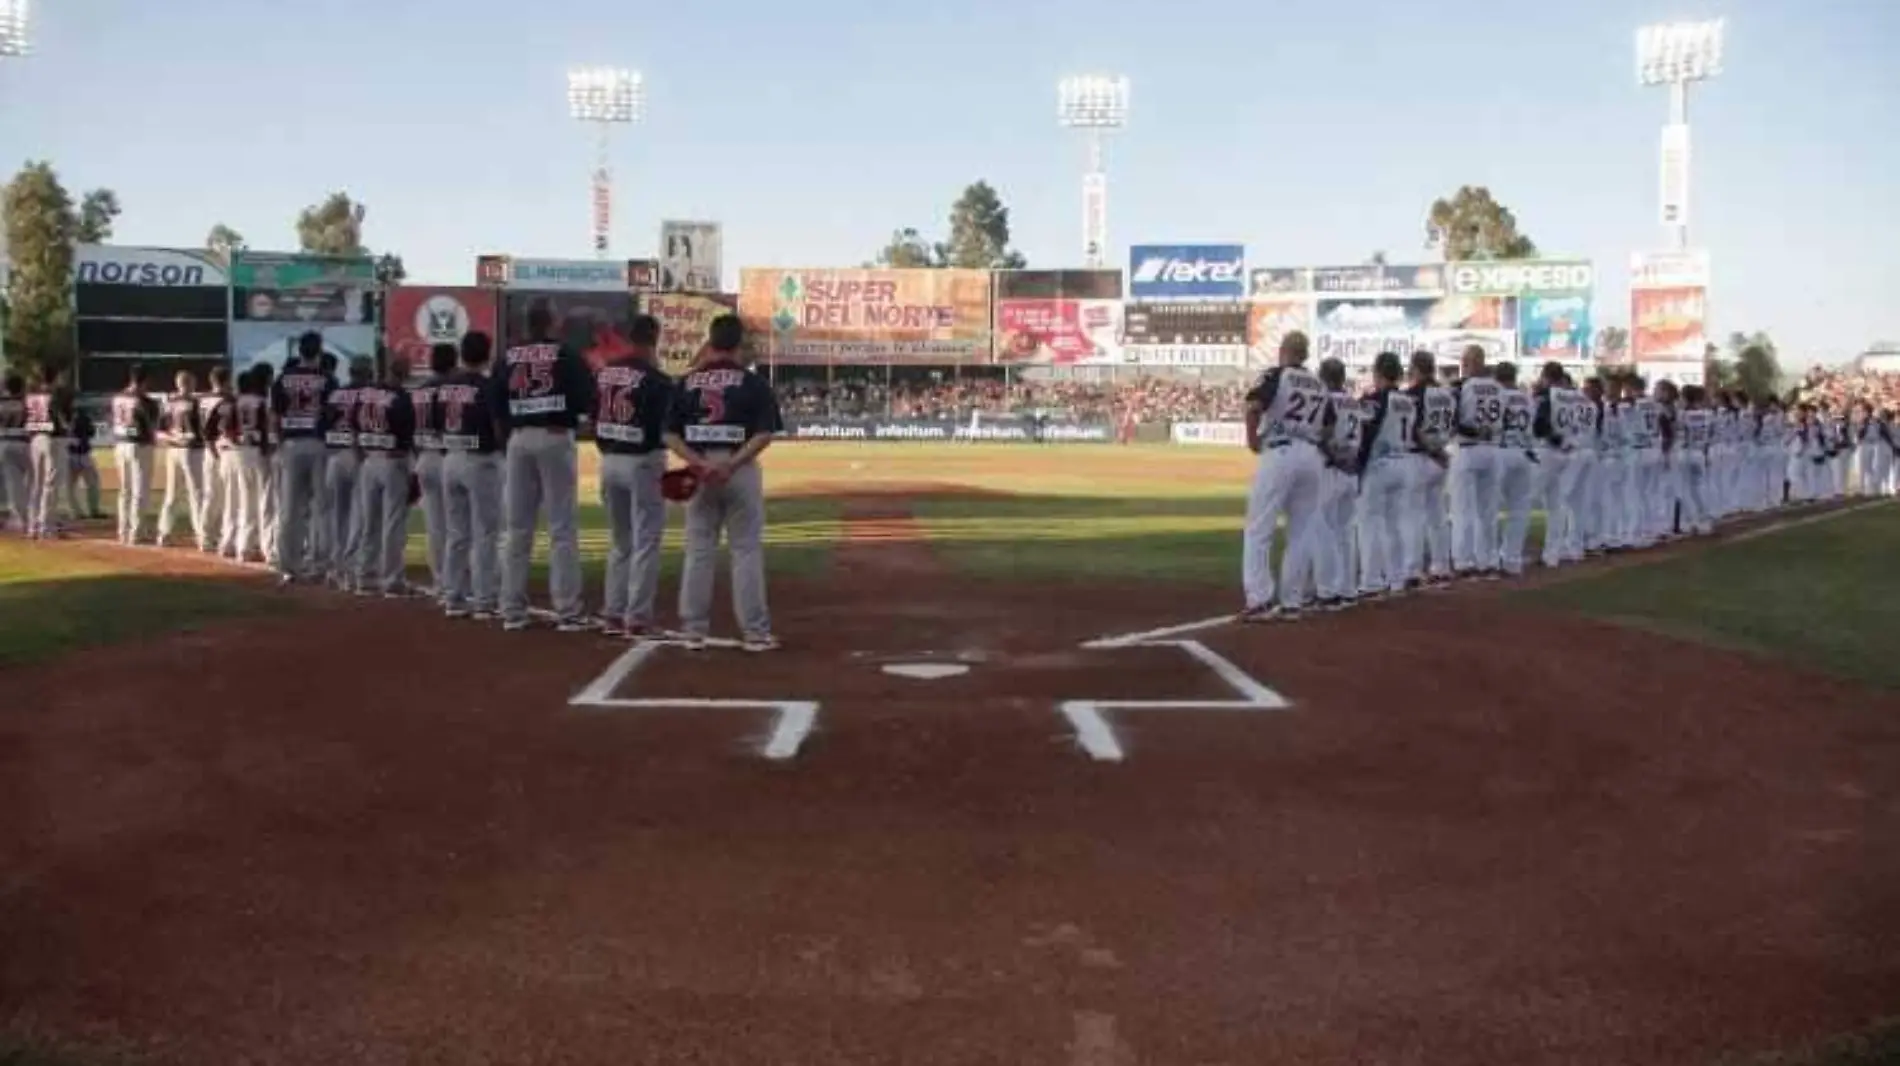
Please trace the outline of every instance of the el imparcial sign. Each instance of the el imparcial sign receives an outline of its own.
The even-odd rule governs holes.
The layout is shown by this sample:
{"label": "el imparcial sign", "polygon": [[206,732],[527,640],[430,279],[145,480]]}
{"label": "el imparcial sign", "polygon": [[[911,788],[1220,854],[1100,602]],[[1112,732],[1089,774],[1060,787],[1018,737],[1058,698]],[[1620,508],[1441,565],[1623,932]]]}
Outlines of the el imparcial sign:
{"label": "el imparcial sign", "polygon": [[1457,263],[1448,266],[1449,290],[1459,295],[1513,295],[1588,291],[1594,286],[1594,268],[1588,260],[1511,260],[1507,261]]}

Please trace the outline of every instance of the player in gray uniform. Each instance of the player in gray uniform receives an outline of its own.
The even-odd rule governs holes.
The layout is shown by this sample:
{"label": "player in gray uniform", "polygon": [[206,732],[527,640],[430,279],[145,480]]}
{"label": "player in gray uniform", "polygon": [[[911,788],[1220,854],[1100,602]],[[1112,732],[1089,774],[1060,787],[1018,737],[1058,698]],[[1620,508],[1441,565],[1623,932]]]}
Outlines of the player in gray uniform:
{"label": "player in gray uniform", "polygon": [[779,646],[772,633],[766,592],[763,541],[765,511],[762,473],[756,460],[783,428],[777,397],[764,378],[740,365],[739,354],[744,342],[744,328],[738,316],[724,313],[709,324],[707,354],[678,382],[668,419],[665,443],[701,479],[698,490],[686,505],[686,544],[679,610],[688,647],[703,646],[711,627],[711,606],[718,546],[722,531],[729,542],[734,604],[745,651],[764,652]]}
{"label": "player in gray uniform", "polygon": [[362,459],[358,474],[354,515],[355,523],[354,588],[359,596],[378,591],[387,599],[407,595],[404,574],[410,504],[409,495],[415,437],[415,413],[405,384],[410,373],[407,361],[398,357],[389,361],[382,382],[357,388],[354,411],[357,447]]}
{"label": "player in gray uniform", "polygon": [[361,530],[356,521],[355,509],[362,458],[357,441],[356,400],[361,390],[371,384],[373,369],[368,359],[358,358],[351,361],[348,386],[332,389],[325,409],[324,440],[327,451],[324,478],[322,535],[320,553],[328,580],[336,588],[349,592],[354,586],[354,568]]}
{"label": "player in gray uniform", "polygon": [[29,486],[28,536],[49,539],[60,537],[59,505],[68,492],[69,451],[77,400],[67,383],[67,372],[61,371],[27,394],[25,402],[25,421],[28,434],[32,476]]}
{"label": "player in gray uniform", "polygon": [[502,441],[487,398],[492,341],[484,331],[471,331],[461,339],[459,367],[436,381],[434,418],[443,450],[443,509],[445,529],[439,596],[446,617],[489,621],[498,612],[500,580],[498,548],[503,522]]}
{"label": "player in gray uniform", "polygon": [[502,609],[504,630],[524,630],[529,624],[528,582],[534,534],[545,510],[549,540],[549,589],[558,630],[577,633],[591,628],[584,613],[577,531],[578,461],[575,438],[580,419],[592,410],[592,379],[579,352],[554,338],[552,313],[545,305],[535,305],[528,313],[529,342],[508,348],[489,383],[490,411],[505,441],[504,505],[508,532],[502,558]]}
{"label": "player in gray uniform", "polygon": [[298,338],[298,360],[270,385],[272,425],[280,443],[276,492],[275,562],[283,582],[317,579],[321,572],[315,530],[321,516],[319,500],[323,492],[326,455],[322,424],[334,383],[321,369],[322,339],[316,331],[307,331]]}
{"label": "player in gray uniform", "polygon": [[[1495,556],[1483,561],[1486,566],[1512,576],[1521,575],[1524,567],[1524,548],[1539,471],[1532,433],[1535,403],[1529,393],[1517,387],[1517,367],[1506,361],[1497,365],[1493,373],[1502,407],[1495,452],[1496,483],[1503,516],[1501,528],[1494,529]],[[1546,515],[1546,537],[1550,537],[1551,517]]]}
{"label": "player in gray uniform", "polygon": [[661,487],[667,454],[664,436],[674,392],[673,382],[656,365],[655,351],[660,335],[659,321],[648,314],[635,317],[628,333],[633,352],[608,362],[595,371],[595,403],[591,421],[600,458],[601,495],[608,521],[609,543],[601,627],[608,636],[645,637],[654,631],[654,604],[658,591],[662,541],[666,520],[666,503]]}
{"label": "player in gray uniform", "polygon": [[420,491],[419,502],[424,515],[427,560],[439,607],[444,605],[443,555],[447,532],[444,498],[445,486],[443,469],[445,460],[436,408],[436,390],[443,378],[455,371],[458,359],[457,346],[446,342],[432,345],[430,356],[430,376],[408,390],[415,423],[415,473]]}
{"label": "player in gray uniform", "polygon": [[0,492],[8,512],[7,528],[24,533],[28,522],[28,489],[30,470],[28,435],[25,426],[25,381],[19,374],[8,374],[0,385]]}

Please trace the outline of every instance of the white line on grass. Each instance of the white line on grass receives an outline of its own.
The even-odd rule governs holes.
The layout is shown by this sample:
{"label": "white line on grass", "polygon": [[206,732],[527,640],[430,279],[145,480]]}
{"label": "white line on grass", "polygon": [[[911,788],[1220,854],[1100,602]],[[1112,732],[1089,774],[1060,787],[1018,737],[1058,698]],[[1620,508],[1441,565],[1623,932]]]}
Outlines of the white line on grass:
{"label": "white line on grass", "polygon": [[[815,727],[819,704],[815,701],[793,700],[755,700],[690,697],[624,698],[611,695],[662,648],[685,646],[683,641],[642,641],[625,651],[597,677],[570,699],[569,706],[600,710],[766,710],[775,712],[771,730],[758,748],[758,753],[768,760],[783,761],[792,759]],[[738,646],[735,641],[720,641],[721,646]]]}
{"label": "white line on grass", "polygon": [[1894,504],[1896,500],[1888,498],[1857,503],[1821,513],[1776,521],[1755,529],[1727,538],[1720,543],[1734,544],[1785,532],[1792,529],[1835,519],[1876,507]]}

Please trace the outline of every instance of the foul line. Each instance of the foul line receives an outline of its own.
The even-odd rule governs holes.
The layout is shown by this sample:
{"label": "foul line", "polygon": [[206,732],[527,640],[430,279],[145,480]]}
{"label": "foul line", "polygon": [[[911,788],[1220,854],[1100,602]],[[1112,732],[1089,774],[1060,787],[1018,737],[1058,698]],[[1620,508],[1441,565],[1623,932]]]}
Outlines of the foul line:
{"label": "foul line", "polygon": [[1069,721],[1079,745],[1090,758],[1104,762],[1122,762],[1127,754],[1108,717],[1111,711],[1265,711],[1287,709],[1291,702],[1197,640],[1166,640],[1158,637],[1208,628],[1233,620],[1231,615],[1221,617],[1139,634],[1103,638],[1080,645],[1087,650],[1115,650],[1133,647],[1175,647],[1209,668],[1239,695],[1236,700],[1071,700],[1060,703],[1057,711]]}
{"label": "foul line", "polygon": [[1740,543],[1784,532],[1793,529],[1835,519],[1866,510],[1896,503],[1895,498],[1878,498],[1855,503],[1807,516],[1777,521],[1718,541],[1716,545]]}
{"label": "foul line", "polygon": [[[643,641],[628,649],[568,702],[572,707],[602,710],[646,710],[669,709],[706,710],[767,710],[775,712],[772,728],[758,748],[758,754],[769,760],[784,761],[795,757],[806,738],[814,731],[820,704],[816,701],[794,700],[756,700],[683,697],[638,699],[616,697],[612,694],[651,657],[665,647],[686,647],[682,640]],[[718,641],[718,646],[738,646],[735,641]]]}

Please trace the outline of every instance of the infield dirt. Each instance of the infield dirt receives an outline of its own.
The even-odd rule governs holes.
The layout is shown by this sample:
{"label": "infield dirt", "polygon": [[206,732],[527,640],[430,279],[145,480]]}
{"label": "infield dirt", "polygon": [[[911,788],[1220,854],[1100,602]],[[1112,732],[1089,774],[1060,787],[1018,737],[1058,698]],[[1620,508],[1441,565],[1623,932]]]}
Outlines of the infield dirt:
{"label": "infield dirt", "polygon": [[[1274,628],[1215,627],[1193,636],[1293,702],[1276,713],[1128,712],[1115,719],[1131,757],[1112,766],[1084,759],[1054,705],[1071,698],[1198,699],[1223,691],[1204,665],[1168,647],[1085,652],[1083,640],[1213,615],[1234,604],[1208,589],[978,582],[936,565],[900,497],[846,502],[846,538],[828,577],[772,583],[783,650],[772,655],[664,650],[624,685],[637,695],[819,700],[818,729],[793,761],[766,762],[747,743],[765,724],[744,712],[575,710],[567,701],[624,649],[603,639],[456,624],[409,604],[298,593],[306,611],[8,674],[0,742],[0,1020],[80,1046],[117,1046],[153,1063],[365,1063],[1180,1064],[1339,1063],[1693,1064],[1854,1026],[1900,1002],[1900,722],[1894,699],[1748,658],[1521,608],[1484,585]],[[888,662],[957,661],[970,672],[927,683],[882,673]]]}

